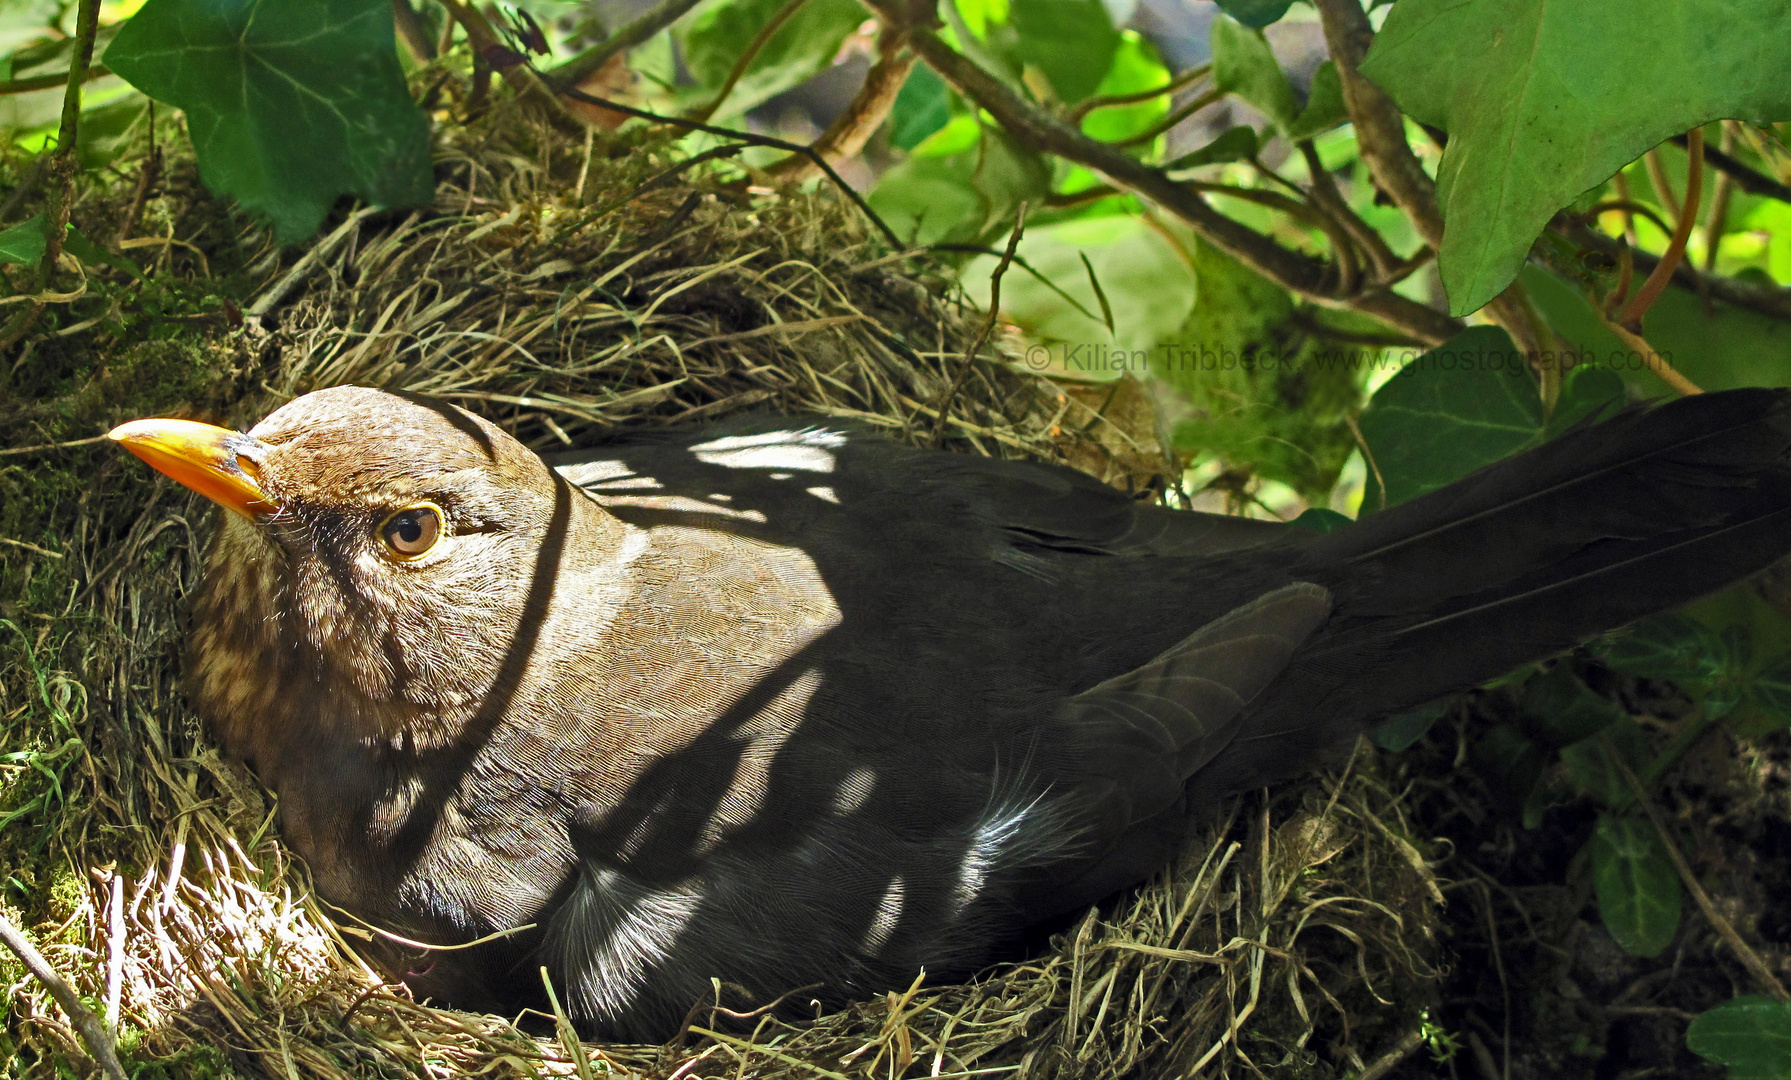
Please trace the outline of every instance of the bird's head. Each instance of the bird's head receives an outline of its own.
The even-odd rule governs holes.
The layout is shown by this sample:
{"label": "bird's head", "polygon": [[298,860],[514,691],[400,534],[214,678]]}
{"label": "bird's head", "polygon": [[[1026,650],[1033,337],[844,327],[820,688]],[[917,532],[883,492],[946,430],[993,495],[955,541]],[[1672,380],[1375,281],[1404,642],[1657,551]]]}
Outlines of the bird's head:
{"label": "bird's head", "polygon": [[234,724],[269,720],[307,697],[309,718],[344,721],[368,735],[417,734],[472,708],[489,692],[528,603],[533,568],[557,519],[563,529],[568,493],[540,458],[502,430],[452,405],[418,395],[357,387],[339,387],[305,395],[275,411],[246,433],[184,420],[150,419],[124,424],[110,435],[153,467],[228,510],[209,556],[204,591],[196,607],[191,675],[199,705],[228,736]]}

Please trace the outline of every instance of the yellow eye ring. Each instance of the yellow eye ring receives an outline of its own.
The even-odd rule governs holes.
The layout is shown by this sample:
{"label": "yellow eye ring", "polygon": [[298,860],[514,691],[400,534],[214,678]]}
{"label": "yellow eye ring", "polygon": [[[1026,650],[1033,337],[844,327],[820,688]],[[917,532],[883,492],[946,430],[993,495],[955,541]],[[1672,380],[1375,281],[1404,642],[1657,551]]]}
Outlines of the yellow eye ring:
{"label": "yellow eye ring", "polygon": [[384,519],[376,531],[388,555],[400,561],[413,561],[422,557],[434,548],[442,535],[444,516],[439,506],[431,502],[421,502],[396,511]]}

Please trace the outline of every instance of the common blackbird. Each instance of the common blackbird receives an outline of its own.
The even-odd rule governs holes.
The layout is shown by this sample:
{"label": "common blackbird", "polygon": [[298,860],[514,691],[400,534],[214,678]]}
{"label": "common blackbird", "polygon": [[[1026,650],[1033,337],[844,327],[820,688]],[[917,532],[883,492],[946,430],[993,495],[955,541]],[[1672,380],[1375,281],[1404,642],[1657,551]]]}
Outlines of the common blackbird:
{"label": "common blackbird", "polygon": [[477,947],[395,960],[420,994],[471,1007],[512,1007],[533,999],[543,965],[585,1031],[636,1040],[664,1037],[719,978],[765,1001],[797,988],[829,1002],[971,971],[1020,933],[1148,877],[1203,814],[1228,795],[1299,773],[1376,721],[1740,579],[1791,550],[1791,393],[1748,389],[1630,408],[1332,534],[1145,505],[1067,468],[913,449],[819,419],[758,418],[544,459],[487,421],[420,394],[341,386],[295,399],[245,434],[181,420],[138,420],[111,433],[140,458],[225,507],[193,614],[191,696],[224,744],[277,792],[284,837],[308,862],[321,895],[372,923],[438,945],[528,927]]}

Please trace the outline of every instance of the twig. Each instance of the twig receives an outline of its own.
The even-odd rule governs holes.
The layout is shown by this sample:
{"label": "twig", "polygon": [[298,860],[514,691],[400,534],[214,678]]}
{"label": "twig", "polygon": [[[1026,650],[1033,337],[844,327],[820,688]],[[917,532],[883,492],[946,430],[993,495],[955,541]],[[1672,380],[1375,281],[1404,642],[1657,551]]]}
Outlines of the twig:
{"label": "twig", "polygon": [[106,441],[109,436],[103,435],[69,441],[20,447],[0,449],[0,456],[20,456],[55,450],[88,445]]}
{"label": "twig", "polygon": [[138,180],[132,199],[117,235],[115,243],[122,243],[130,238],[151,189],[160,172],[162,156],[160,148],[155,144],[154,117],[154,101],[150,100],[147,107],[147,119],[150,141],[149,153],[140,169]]}
{"label": "twig", "polygon": [[1187,70],[1173,77],[1162,87],[1131,93],[1092,98],[1071,109],[1068,115],[1071,120],[1079,121],[1091,112],[1101,109],[1139,103],[1175,92],[1210,73],[1212,64],[1208,63]]}
{"label": "twig", "polygon": [[[66,85],[70,76],[66,71],[52,74],[21,79],[0,81],[0,96],[40,91]],[[93,81],[111,73],[108,69],[102,65],[89,65],[81,82]]]}
{"label": "twig", "polygon": [[419,65],[432,60],[437,56],[435,45],[415,8],[411,6],[410,0],[391,0],[395,28],[398,35]]}
{"label": "twig", "polygon": [[[1628,199],[1617,199],[1599,202],[1580,216],[1588,224],[1592,224],[1605,213],[1620,212],[1625,213],[1626,223],[1634,216],[1641,216],[1647,218],[1664,234],[1670,235],[1674,229],[1647,204]],[[1626,229],[1633,230],[1633,225],[1626,224]]]}
{"label": "twig", "polygon": [[[1688,291],[1738,307],[1755,311],[1778,320],[1791,321],[1791,290],[1771,285],[1762,286],[1721,275],[1705,276],[1688,263],[1682,260],[1673,273],[1674,284]],[[1622,241],[1585,227],[1577,221],[1562,217],[1551,227],[1579,248],[1593,250],[1617,259],[1621,257]],[[1646,251],[1634,251],[1635,268],[1646,272],[1658,265],[1659,259]],[[1550,258],[1549,245],[1538,245],[1536,250],[1542,254],[1544,261],[1556,265]],[[1571,267],[1561,267],[1562,272],[1570,277],[1579,271]]]}
{"label": "twig", "polygon": [[1405,1035],[1394,1047],[1371,1063],[1357,1076],[1355,1080],[1382,1080],[1423,1044],[1423,1034],[1421,1030],[1413,1030]]}
{"label": "twig", "polygon": [[689,112],[692,119],[703,121],[709,120],[731,93],[750,66],[773,36],[796,14],[807,4],[809,0],[788,0],[761,26],[738,57],[714,96],[708,103]]}
{"label": "twig", "polygon": [[598,71],[616,54],[643,44],[695,7],[699,0],[663,0],[659,4],[624,26],[601,43],[540,74],[541,80],[557,94],[573,88]]}
{"label": "twig", "polygon": [[[1754,169],[1730,155],[1735,121],[1725,121],[1723,145],[1721,149],[1706,147],[1705,154],[1707,163],[1727,176],[1744,192],[1767,197],[1791,204],[1791,187]],[[1673,136],[1671,142],[1686,148],[1688,141],[1686,135]]]}
{"label": "twig", "polygon": [[123,894],[124,874],[115,869],[111,876],[108,912],[108,946],[105,1008],[105,1023],[115,1035],[119,1025],[126,938]]}
{"label": "twig", "polygon": [[1015,258],[1018,244],[1024,232],[1027,204],[1023,201],[1018,205],[1014,227],[1010,234],[1006,248],[991,275],[991,290],[986,319],[966,351],[951,385],[938,407],[933,439],[935,445],[942,443],[950,410],[974,364],[975,358],[992,333],[999,316],[1000,285],[1003,277]]}
{"label": "twig", "polygon": [[1385,289],[1376,288],[1346,297],[1335,294],[1331,269],[1325,261],[1288,248],[1217,211],[1198,194],[1163,173],[1035,108],[999,79],[950,46],[932,30],[909,22],[907,6],[896,0],[866,0],[889,22],[906,27],[912,48],[952,86],[989,113],[1017,141],[1033,150],[1047,152],[1104,174],[1117,185],[1153,201],[1183,220],[1203,239],[1286,289],[1318,301],[1349,306],[1430,343],[1439,343],[1459,332],[1462,324],[1440,312]]}
{"label": "twig", "polygon": [[45,248],[38,272],[38,297],[23,307],[0,334],[0,353],[8,349],[27,333],[46,305],[48,292],[60,258],[74,198],[74,182],[79,170],[76,147],[82,85],[87,81],[98,24],[100,0],[80,0],[77,16],[76,40],[67,77],[56,150],[49,166],[49,175],[59,182],[48,218]]}
{"label": "twig", "polygon": [[906,246],[857,191],[847,184],[834,168],[810,147],[785,140],[710,124],[692,119],[660,114],[626,105],[572,88],[559,92],[565,97],[641,119],[678,126],[734,139],[748,145],[765,146],[807,156],[878,230],[892,247],[901,249]]}
{"label": "twig", "polygon": [[1383,281],[1401,265],[1401,261],[1386,244],[1380,233],[1360,218],[1343,198],[1330,174],[1325,168],[1313,143],[1309,139],[1299,142],[1299,148],[1308,168],[1311,200],[1325,214],[1338,222],[1361,247],[1374,265],[1377,278]]}
{"label": "twig", "polygon": [[6,537],[0,537],[0,543],[21,548],[55,559],[60,560],[64,558],[64,554],[28,542]]}
{"label": "twig", "polygon": [[1694,128],[1688,135],[1689,168],[1685,200],[1682,206],[1676,209],[1677,223],[1668,246],[1653,271],[1616,316],[1616,321],[1639,332],[1642,317],[1668,285],[1675,268],[1682,259],[1692,229],[1695,224],[1702,191],[1704,141],[1701,129]]}
{"label": "twig", "polygon": [[1200,94],[1182,105],[1143,131],[1111,144],[1116,147],[1129,147],[1148,143],[1184,121],[1201,110],[1223,98],[1226,91],[1214,88]]}
{"label": "twig", "polygon": [[1676,219],[1680,213],[1680,202],[1665,173],[1658,149],[1647,151],[1644,157],[1645,170],[1661,204]]}
{"label": "twig", "polygon": [[4,915],[0,913],[0,940],[12,951],[31,974],[46,986],[57,1003],[72,1020],[93,1057],[110,1080],[126,1080],[126,1075],[117,1057],[112,1038],[98,1017],[82,1003],[73,989],[34,946]]}
{"label": "twig", "polygon": [[1701,388],[1675,369],[1666,358],[1655,350],[1643,337],[1606,315],[1601,306],[1593,305],[1603,323],[1624,345],[1637,354],[1652,371],[1678,393],[1686,396],[1702,393]]}
{"label": "twig", "polygon": [[1763,990],[1781,1002],[1791,1001],[1791,995],[1755,950],[1743,940],[1730,922],[1719,912],[1687,862],[1640,780],[1606,733],[1600,733],[1599,738],[1609,760],[1615,765],[1658,834],[1684,885],[1707,920]]}
{"label": "twig", "polygon": [[[885,26],[878,38],[878,57],[851,103],[813,143],[811,149],[818,155],[831,162],[843,161],[858,154],[887,117],[916,60],[899,31]],[[768,172],[785,182],[796,183],[807,180],[818,172],[806,156],[793,156],[773,165]]]}
{"label": "twig", "polygon": [[[1720,245],[1725,232],[1736,179],[1728,172],[1720,169],[1705,225],[1706,246],[1703,269],[1707,274],[1714,271]],[[1728,122],[1722,124],[1721,149],[1705,147],[1705,160],[1734,148],[1734,129]]]}

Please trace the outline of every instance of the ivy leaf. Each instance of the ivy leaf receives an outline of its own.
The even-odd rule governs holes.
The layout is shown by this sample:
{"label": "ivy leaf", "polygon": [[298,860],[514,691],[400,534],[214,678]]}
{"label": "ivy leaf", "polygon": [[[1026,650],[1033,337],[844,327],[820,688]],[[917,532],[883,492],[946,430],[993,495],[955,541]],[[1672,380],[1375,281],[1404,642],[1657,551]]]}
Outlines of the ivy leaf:
{"label": "ivy leaf", "polygon": [[[0,262],[33,266],[42,260],[48,240],[48,218],[43,212],[0,232]],[[65,238],[63,250],[84,262],[110,265],[138,277],[142,276],[142,269],[129,259],[101,249],[70,224]]]}
{"label": "ivy leaf", "polygon": [[1502,329],[1478,325],[1414,360],[1377,392],[1359,422],[1374,461],[1363,503],[1364,509],[1379,507],[1383,483],[1388,506],[1446,485],[1525,446],[1537,438],[1543,422],[1543,407],[1526,359]]}
{"label": "ivy leaf", "polygon": [[1217,5],[1223,12],[1247,27],[1260,30],[1274,23],[1284,16],[1293,0],[1217,0]]}
{"label": "ivy leaf", "polygon": [[0,262],[25,265],[34,265],[42,260],[47,242],[48,222],[45,214],[40,213],[0,232]]}
{"label": "ivy leaf", "polygon": [[1092,96],[1112,65],[1121,38],[1102,0],[1012,0],[1009,19],[1018,36],[1018,53],[1043,74],[1061,101],[1074,104]]}
{"label": "ivy leaf", "polygon": [[[1391,718],[1370,730],[1369,735],[1373,742],[1382,749],[1391,752],[1402,752],[1421,739],[1435,722],[1445,714],[1448,704],[1447,700],[1439,700]],[[1334,512],[1313,509],[1307,511],[1292,523],[1297,526],[1309,515]]]}
{"label": "ivy leaf", "polygon": [[1456,0],[1400,0],[1377,35],[1361,70],[1415,119],[1443,128],[1450,136],[1438,172],[1438,194],[1446,225],[1438,262],[1453,314],[1466,314],[1486,304],[1518,274],[1533,242],[1557,210],[1670,136],[1722,117],[1773,122],[1791,118],[1791,87],[1781,75],[1791,67],[1791,8],[1781,0],[1585,0],[1566,4],[1537,0],[1467,3]]}
{"label": "ivy leaf", "polygon": [[1360,407],[1365,366],[1327,345],[1310,327],[1343,314],[1328,312],[1322,317],[1300,307],[1286,290],[1209,244],[1190,240],[1198,297],[1185,322],[1150,352],[1151,372],[1183,396],[1186,415],[1170,431],[1176,449],[1219,458],[1228,464],[1291,486],[1310,502],[1323,502],[1355,445],[1344,419]]}
{"label": "ivy leaf", "polygon": [[1255,107],[1279,127],[1286,127],[1297,115],[1299,108],[1292,87],[1260,30],[1248,28],[1231,18],[1220,15],[1212,20],[1210,34],[1213,69],[1212,77],[1214,89],[1236,94]]}
{"label": "ivy leaf", "polygon": [[1259,147],[1258,137],[1254,129],[1247,125],[1239,125],[1227,129],[1206,145],[1179,157],[1163,166],[1166,172],[1225,162],[1249,160],[1257,154]]}
{"label": "ivy leaf", "polygon": [[1307,104],[1284,130],[1289,141],[1297,142],[1314,137],[1347,122],[1349,118],[1343,97],[1341,79],[1334,62],[1326,60],[1315,70],[1310,85]]}
{"label": "ivy leaf", "polygon": [[120,31],[105,55],[105,64],[145,94],[183,109],[204,183],[270,219],[281,243],[295,243],[315,232],[337,197],[347,192],[381,207],[426,204],[432,193],[429,134],[423,112],[411,101],[396,53],[391,7],[379,0],[150,0]]}
{"label": "ivy leaf", "polygon": [[1766,713],[1782,727],[1791,727],[1791,657],[1784,657],[1765,668],[1746,683],[1744,693],[1747,700]]}
{"label": "ivy leaf", "polygon": [[1715,679],[1726,668],[1724,644],[1721,639],[1702,623],[1675,612],[1666,612],[1644,619],[1616,637],[1603,653],[1602,659],[1610,667],[1639,676],[1700,686]]}
{"label": "ivy leaf", "polygon": [[1653,827],[1643,819],[1601,814],[1589,843],[1595,890],[1602,920],[1616,942],[1631,955],[1647,958],[1657,957],[1672,941],[1680,923],[1682,898],[1677,874]]}
{"label": "ivy leaf", "polygon": [[[866,18],[865,9],[855,0],[810,0],[767,40],[714,116],[720,118],[736,116],[779,93],[795,87],[830,65],[845,40]],[[717,92],[743,53],[784,4],[784,0],[735,0],[703,9],[682,35],[685,63],[701,85]]]}
{"label": "ivy leaf", "polygon": [[931,135],[944,127],[951,119],[950,93],[943,80],[926,64],[916,64],[898,93],[890,113],[890,144],[901,150],[911,150]]}
{"label": "ivy leaf", "polygon": [[1729,1080],[1786,1080],[1791,1077],[1791,1006],[1762,995],[1744,995],[1706,1011],[1693,1019],[1687,1029],[1686,1046],[1697,1055],[1727,1066]]}

